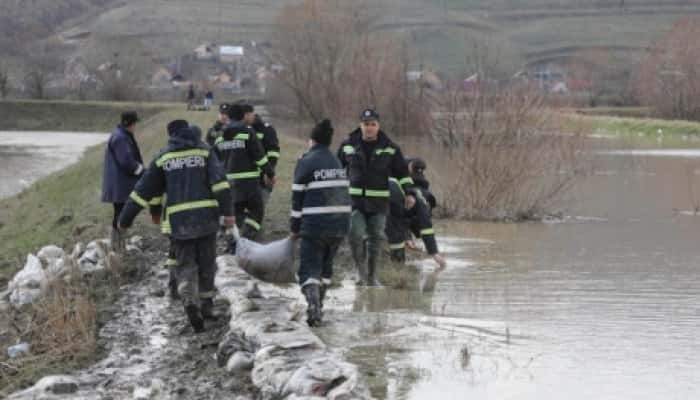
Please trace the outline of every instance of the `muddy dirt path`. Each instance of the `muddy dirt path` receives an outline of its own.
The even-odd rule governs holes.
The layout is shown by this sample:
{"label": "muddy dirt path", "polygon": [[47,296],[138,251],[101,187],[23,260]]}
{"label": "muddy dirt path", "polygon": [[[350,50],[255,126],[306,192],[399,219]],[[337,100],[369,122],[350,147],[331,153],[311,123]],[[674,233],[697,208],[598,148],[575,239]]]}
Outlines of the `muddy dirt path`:
{"label": "muddy dirt path", "polygon": [[227,303],[218,302],[216,312],[220,316],[217,322],[208,321],[207,332],[196,336],[186,321],[180,301],[172,300],[166,295],[167,271],[158,265],[152,265],[138,282],[123,287],[120,300],[113,305],[114,312],[113,317],[100,331],[100,342],[107,350],[107,356],[101,361],[83,371],[76,372],[74,376],[78,384],[78,391],[60,396],[41,393],[37,398],[37,393],[30,390],[12,395],[11,399],[32,399],[36,398],[55,399],[192,399],[253,398],[254,394],[249,379],[232,376],[218,366],[215,356],[220,339],[226,331],[229,318]]}

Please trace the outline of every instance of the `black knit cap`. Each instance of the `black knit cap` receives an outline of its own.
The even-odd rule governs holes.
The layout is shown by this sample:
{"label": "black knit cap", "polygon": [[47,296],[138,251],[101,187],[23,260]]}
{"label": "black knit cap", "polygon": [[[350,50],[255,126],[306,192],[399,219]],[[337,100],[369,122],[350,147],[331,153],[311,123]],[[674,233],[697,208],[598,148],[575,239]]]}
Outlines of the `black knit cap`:
{"label": "black knit cap", "polygon": [[327,119],[324,119],[312,129],[311,138],[316,142],[323,145],[327,146],[331,144],[334,131],[331,121]]}
{"label": "black knit cap", "polygon": [[422,158],[418,157],[413,157],[411,158],[407,158],[406,160],[407,164],[412,164],[413,168],[417,171],[423,171],[427,169],[427,165],[426,163]]}
{"label": "black knit cap", "polygon": [[136,112],[134,111],[126,111],[121,114],[121,118],[120,122],[122,126],[128,126],[132,125],[132,124],[140,121]]}
{"label": "black knit cap", "polygon": [[244,108],[243,110],[243,105],[239,104],[232,104],[228,110],[228,117],[235,121],[242,121],[245,114]]}
{"label": "black knit cap", "polygon": [[254,107],[250,104],[245,103],[247,104],[242,104],[242,106],[244,113],[253,113],[254,111]]}
{"label": "black knit cap", "polygon": [[189,127],[189,123],[185,120],[179,119],[178,120],[174,120],[169,123],[168,123],[167,127],[168,135],[171,136],[176,132],[181,129]]}

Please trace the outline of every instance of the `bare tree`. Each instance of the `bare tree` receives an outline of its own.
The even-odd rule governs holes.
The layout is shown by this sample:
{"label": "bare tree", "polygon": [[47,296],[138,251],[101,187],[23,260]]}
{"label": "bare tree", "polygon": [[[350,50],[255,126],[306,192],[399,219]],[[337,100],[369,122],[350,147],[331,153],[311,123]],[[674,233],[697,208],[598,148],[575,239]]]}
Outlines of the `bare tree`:
{"label": "bare tree", "polygon": [[658,116],[667,118],[696,120],[700,120],[700,42],[696,39],[700,34],[700,17],[684,17],[677,21],[669,33],[655,44],[647,57],[643,60],[635,74],[634,85],[634,90],[641,103],[650,106]]}
{"label": "bare tree", "polygon": [[373,30],[375,21],[370,14],[367,1],[350,2],[337,0],[306,0],[299,4],[288,6],[281,12],[273,39],[272,61],[283,66],[270,92],[272,105],[278,107],[278,112],[289,112],[313,122],[329,116],[338,124],[356,120],[356,114],[363,107],[371,106],[379,109],[383,116],[383,125],[396,134],[406,134],[413,130],[419,130],[418,121],[411,122],[416,104],[420,104],[420,86],[408,82],[407,72],[413,58],[401,37]]}
{"label": "bare tree", "polygon": [[[436,134],[438,152],[422,153],[431,166],[432,176],[439,195],[442,210],[447,215],[472,219],[503,220],[516,220],[538,218],[547,214],[556,201],[562,197],[582,173],[583,138],[559,134],[555,121],[547,110],[545,98],[542,92],[525,84],[498,87],[483,79],[467,90],[456,84],[444,93],[435,122],[442,130]],[[406,147],[408,151],[436,147],[424,139],[417,138],[417,142]]]}

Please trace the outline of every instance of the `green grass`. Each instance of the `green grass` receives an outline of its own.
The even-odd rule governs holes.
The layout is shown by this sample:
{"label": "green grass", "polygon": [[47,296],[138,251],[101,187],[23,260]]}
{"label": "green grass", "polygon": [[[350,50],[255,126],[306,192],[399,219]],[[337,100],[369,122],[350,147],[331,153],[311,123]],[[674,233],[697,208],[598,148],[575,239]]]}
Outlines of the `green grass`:
{"label": "green grass", "polygon": [[174,105],[166,103],[125,103],[101,102],[54,101],[50,102],[27,100],[6,100],[0,102],[0,130],[42,130],[96,132],[109,132],[118,124],[120,112],[131,110],[138,111],[142,121],[166,109],[174,107]]}
{"label": "green grass", "polygon": [[657,137],[661,131],[664,136],[670,137],[675,136],[695,136],[700,137],[700,123],[688,121],[670,120],[666,120],[646,118],[638,118],[599,116],[567,115],[567,122],[570,126],[580,128],[583,132],[606,135],[631,136],[650,136]]}

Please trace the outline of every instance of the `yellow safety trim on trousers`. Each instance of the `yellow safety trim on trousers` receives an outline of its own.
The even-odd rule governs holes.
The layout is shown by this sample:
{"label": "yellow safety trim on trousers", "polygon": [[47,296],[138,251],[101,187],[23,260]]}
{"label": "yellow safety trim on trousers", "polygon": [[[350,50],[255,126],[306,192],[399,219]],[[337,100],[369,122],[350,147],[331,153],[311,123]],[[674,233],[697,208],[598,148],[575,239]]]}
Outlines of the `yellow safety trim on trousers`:
{"label": "yellow safety trim on trousers", "polygon": [[157,206],[162,204],[162,201],[163,197],[154,197],[149,201],[149,205],[153,206]]}
{"label": "yellow safety trim on trousers", "polygon": [[390,244],[389,243],[389,248],[392,250],[397,250],[406,248],[405,247],[405,242],[400,242],[402,243]]}
{"label": "yellow safety trim on trousers", "polygon": [[365,194],[366,197],[389,197],[391,193],[387,190],[365,190],[364,194]]}
{"label": "yellow safety trim on trousers", "polygon": [[165,222],[161,224],[161,233],[166,234],[170,234],[172,233],[172,229],[170,224],[169,222]]}
{"label": "yellow safety trim on trousers", "polygon": [[165,265],[168,266],[173,266],[177,265],[177,261],[176,259],[168,258],[166,261]]}
{"label": "yellow safety trim on trousers", "polygon": [[343,145],[342,151],[347,154],[351,154],[355,153],[355,150],[353,146],[349,145],[345,145],[344,147]]}
{"label": "yellow safety trim on trousers", "polygon": [[144,208],[147,208],[150,204],[137,193],[134,191],[130,193],[130,198],[140,206]]}
{"label": "yellow safety trim on trousers", "polygon": [[393,177],[390,177],[388,181],[396,183],[400,190],[403,196],[405,197],[405,193],[402,186],[399,182],[399,180]]}
{"label": "yellow safety trim on trousers", "polygon": [[200,291],[199,294],[200,299],[208,299],[213,298],[216,296],[216,292],[214,291]]}
{"label": "yellow safety trim on trousers", "polygon": [[413,185],[414,183],[413,179],[410,177],[405,177],[401,179],[400,178],[399,182],[401,185],[405,185],[410,184],[408,185]]}
{"label": "yellow safety trim on trousers", "polygon": [[240,140],[247,141],[250,137],[251,136],[247,133],[239,133],[232,139],[235,140]]}
{"label": "yellow safety trim on trousers", "polygon": [[281,156],[280,152],[274,151],[268,151],[267,153],[267,157],[270,158],[280,158]]}
{"label": "yellow safety trim on trousers", "polygon": [[432,228],[427,228],[429,229],[424,229],[420,231],[420,234],[423,235],[434,235],[435,233],[434,229]]}
{"label": "yellow safety trim on trousers", "polygon": [[364,190],[360,188],[355,188],[351,187],[349,191],[351,195],[361,196],[363,195],[367,197],[390,197],[390,192],[387,190],[370,190],[368,189]]}
{"label": "yellow safety trim on trousers", "polygon": [[227,181],[223,181],[212,186],[212,192],[216,193],[223,190],[230,189],[230,185]]}
{"label": "yellow safety trim on trousers", "polygon": [[260,224],[256,221],[250,218],[245,218],[244,223],[251,226],[252,227],[256,230],[260,230],[261,228]]}
{"label": "yellow safety trim on trousers", "polygon": [[256,165],[261,166],[262,166],[269,162],[267,156],[263,156],[262,158],[257,161],[256,160]]}
{"label": "yellow safety trim on trousers", "polygon": [[200,201],[196,201],[183,203],[168,207],[166,213],[168,217],[173,214],[184,211],[202,208],[214,208],[220,206],[216,200],[202,200]]}
{"label": "yellow safety trim on trousers", "polygon": [[259,170],[246,172],[232,173],[226,175],[229,180],[241,179],[254,178],[259,178],[261,171],[258,169]]}
{"label": "yellow safety trim on trousers", "polygon": [[395,149],[391,147],[385,147],[387,148],[378,149],[374,152],[378,155],[382,155],[380,154],[385,153],[392,155],[393,155],[396,153],[396,149]]}
{"label": "yellow safety trim on trousers", "polygon": [[208,157],[210,151],[202,149],[192,149],[188,150],[173,152],[169,152],[163,155],[156,161],[156,166],[160,167],[168,160],[173,158],[182,157],[193,156],[197,156]]}
{"label": "yellow safety trim on trousers", "polygon": [[259,140],[262,140],[264,137],[264,133],[258,132],[257,131],[256,135]]}

